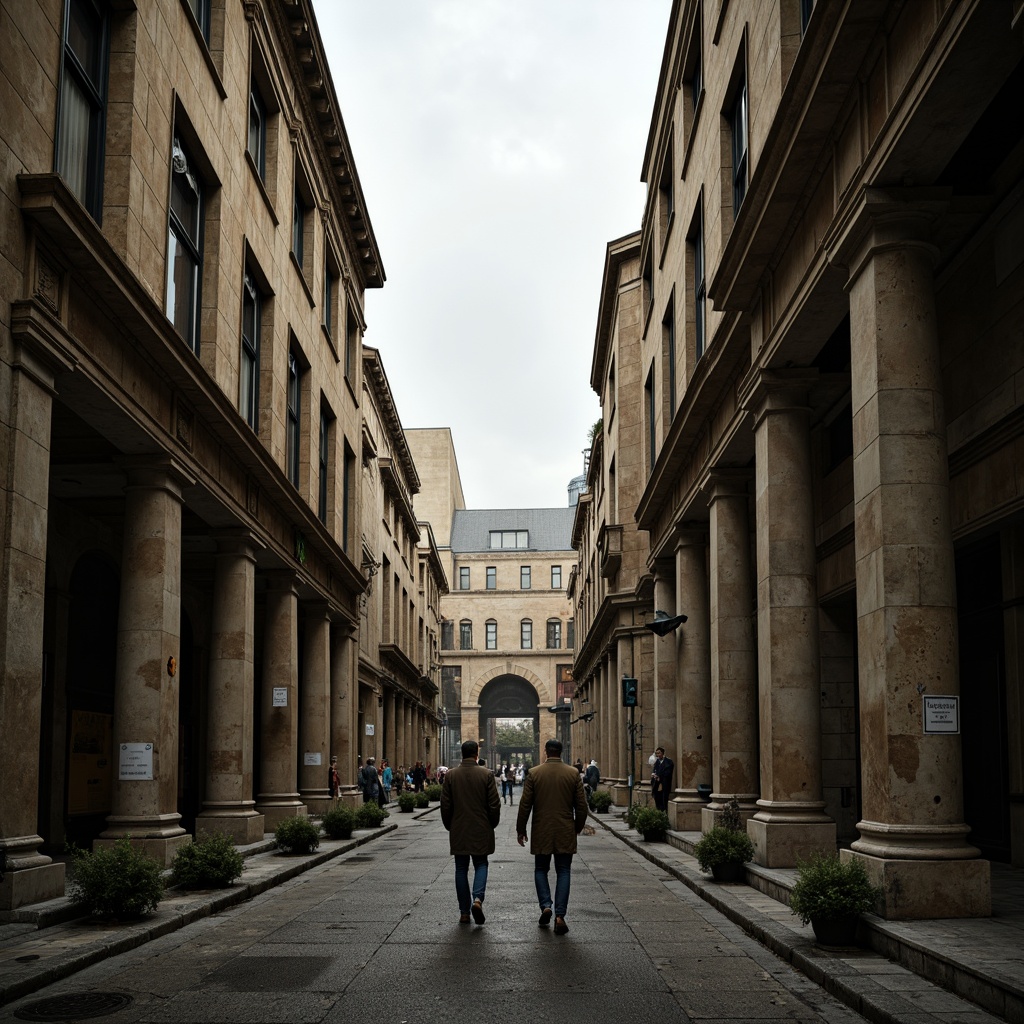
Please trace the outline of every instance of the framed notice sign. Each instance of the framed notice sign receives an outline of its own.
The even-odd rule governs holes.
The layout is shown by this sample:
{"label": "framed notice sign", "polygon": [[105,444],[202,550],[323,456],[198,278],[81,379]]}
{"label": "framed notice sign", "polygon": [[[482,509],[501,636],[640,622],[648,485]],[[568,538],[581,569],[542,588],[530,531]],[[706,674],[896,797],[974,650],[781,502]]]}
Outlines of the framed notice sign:
{"label": "framed notice sign", "polygon": [[153,780],[153,743],[121,743],[119,754],[119,780],[148,781]]}
{"label": "framed notice sign", "polygon": [[959,696],[923,696],[923,721],[925,734],[960,734],[959,713]]}

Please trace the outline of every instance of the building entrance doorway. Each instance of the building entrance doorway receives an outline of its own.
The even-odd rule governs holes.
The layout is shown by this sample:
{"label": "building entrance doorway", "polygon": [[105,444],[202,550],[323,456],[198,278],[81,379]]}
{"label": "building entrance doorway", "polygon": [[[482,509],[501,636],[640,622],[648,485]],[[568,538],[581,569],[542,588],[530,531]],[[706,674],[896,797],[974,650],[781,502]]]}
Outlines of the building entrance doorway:
{"label": "building entrance doorway", "polygon": [[[489,767],[496,768],[502,763],[512,760],[531,766],[539,763],[538,731],[539,727],[539,697],[533,686],[520,676],[508,674],[494,678],[484,687],[480,696],[480,730],[484,743],[483,756]],[[514,729],[505,723],[528,723],[532,741],[525,743],[527,729]]]}

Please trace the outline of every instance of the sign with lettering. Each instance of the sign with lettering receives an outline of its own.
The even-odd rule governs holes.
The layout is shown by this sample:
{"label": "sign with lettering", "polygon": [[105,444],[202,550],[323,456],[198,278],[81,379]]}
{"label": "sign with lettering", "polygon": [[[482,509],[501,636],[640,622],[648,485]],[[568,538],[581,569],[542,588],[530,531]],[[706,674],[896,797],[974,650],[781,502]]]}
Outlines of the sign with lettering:
{"label": "sign with lettering", "polygon": [[374,724],[368,722],[365,726],[365,734],[368,736],[373,736],[375,729]]}
{"label": "sign with lettering", "polygon": [[288,687],[273,687],[272,707],[288,707]]}
{"label": "sign with lettering", "polygon": [[304,766],[318,766],[322,765],[322,756],[320,752],[304,752]]}
{"label": "sign with lettering", "polygon": [[925,695],[923,699],[924,734],[960,734],[959,713],[959,696],[929,696]]}
{"label": "sign with lettering", "polygon": [[119,759],[119,780],[144,781],[153,780],[153,743],[147,743],[133,742],[120,744]]}

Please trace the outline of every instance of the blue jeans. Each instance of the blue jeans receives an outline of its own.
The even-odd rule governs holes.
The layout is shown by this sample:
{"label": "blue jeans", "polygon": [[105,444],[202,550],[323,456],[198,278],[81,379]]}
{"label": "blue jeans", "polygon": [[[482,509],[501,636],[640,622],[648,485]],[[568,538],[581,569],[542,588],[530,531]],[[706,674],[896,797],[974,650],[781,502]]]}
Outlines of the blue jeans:
{"label": "blue jeans", "polygon": [[[484,901],[488,872],[488,855],[477,855],[455,854],[455,873],[457,897],[461,914],[469,915],[471,907],[471,902],[478,899]],[[469,863],[471,855],[475,871],[471,896],[468,878]]]}
{"label": "blue jeans", "polygon": [[[572,854],[561,854],[554,854],[556,878],[556,886],[553,910],[556,917],[565,917],[570,891]],[[536,854],[535,859],[535,885],[541,910],[552,907],[552,901],[548,878],[552,854]]]}

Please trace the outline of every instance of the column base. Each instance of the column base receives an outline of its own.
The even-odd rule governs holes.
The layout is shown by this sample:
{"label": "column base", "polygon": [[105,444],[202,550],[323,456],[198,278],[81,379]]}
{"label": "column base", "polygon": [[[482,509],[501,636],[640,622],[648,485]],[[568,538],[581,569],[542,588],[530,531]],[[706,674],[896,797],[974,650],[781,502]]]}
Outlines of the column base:
{"label": "column base", "polygon": [[0,913],[13,911],[24,906],[62,897],[65,893],[65,864],[51,862],[46,864],[17,870],[8,869],[4,874],[0,887]]}
{"label": "column base", "polygon": [[[140,849],[149,857],[165,868],[170,867],[175,855],[180,848],[192,842],[192,837],[182,829],[177,834],[169,836],[143,835],[138,833],[126,834],[132,846]],[[93,841],[93,850],[112,848],[124,835],[111,837],[108,832]]]}
{"label": "column base", "polygon": [[258,812],[262,813],[265,818],[265,830],[272,833],[281,821],[295,817],[308,817],[308,808],[295,798],[289,799],[276,800],[264,802],[258,799],[256,807]]}
{"label": "column base", "polygon": [[707,806],[706,802],[696,795],[685,794],[668,800],[667,808],[672,830],[688,832],[702,831],[703,814]]}
{"label": "column base", "polygon": [[234,813],[225,810],[212,809],[203,811],[197,816],[196,827],[197,839],[202,832],[227,836],[236,846],[250,845],[262,840],[265,833],[265,816],[253,810],[248,812]]}
{"label": "column base", "polygon": [[814,853],[831,854],[836,853],[837,837],[836,824],[830,820],[805,822],[780,820],[763,821],[755,815],[747,823],[747,831],[755,847],[754,862],[765,867],[793,867],[811,858]]}
{"label": "column base", "polygon": [[750,820],[757,811],[756,802],[758,798],[757,794],[718,794],[712,793],[710,801],[705,804],[701,816],[701,831],[706,832],[720,823],[723,813],[731,801],[735,799],[739,805],[740,820],[745,824]]}
{"label": "column base", "polygon": [[979,858],[962,860],[885,859],[845,849],[839,852],[843,863],[856,858],[862,863],[871,882],[884,890],[878,912],[888,920],[982,917],[991,916],[991,889],[990,862]]}

